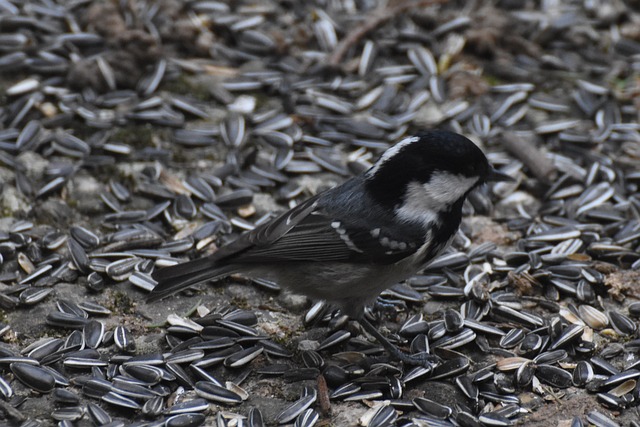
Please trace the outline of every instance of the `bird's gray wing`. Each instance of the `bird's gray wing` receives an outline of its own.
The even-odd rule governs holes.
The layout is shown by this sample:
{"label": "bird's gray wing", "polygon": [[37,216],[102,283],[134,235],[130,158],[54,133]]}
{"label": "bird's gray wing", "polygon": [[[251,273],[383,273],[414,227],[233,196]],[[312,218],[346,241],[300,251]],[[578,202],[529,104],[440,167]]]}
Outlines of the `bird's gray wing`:
{"label": "bird's gray wing", "polygon": [[[242,263],[287,262],[305,261],[318,262],[343,262],[389,264],[394,263],[416,252],[420,245],[423,233],[410,227],[395,227],[391,236],[391,230],[383,227],[372,230],[355,224],[348,224],[333,217],[319,206],[308,206],[312,209],[304,215],[296,217],[295,225],[286,227],[282,224],[268,224],[274,230],[278,230],[277,235],[266,230],[255,231],[253,246],[233,256],[233,262]],[[279,222],[284,222],[280,217]]]}
{"label": "bird's gray wing", "polygon": [[[253,263],[322,262],[339,262],[389,264],[394,263],[416,252],[423,242],[424,230],[392,223],[372,230],[364,226],[370,221],[362,221],[360,225],[353,223],[344,223],[328,212],[320,205],[318,195],[306,201],[222,247],[212,255],[185,263],[158,270],[152,274],[158,284],[146,300],[151,301],[160,299],[198,283],[223,277],[241,270],[240,265]],[[373,214],[374,219],[380,215]]]}
{"label": "bird's gray wing", "polygon": [[318,196],[316,195],[285,212],[268,222],[257,227],[251,231],[243,234],[233,241],[221,247],[216,253],[211,256],[211,260],[216,262],[229,261],[236,258],[243,253],[256,247],[267,247],[284,236],[306,219],[317,207],[317,202]]}
{"label": "bird's gray wing", "polygon": [[302,203],[272,220],[239,237],[234,241],[222,247],[215,253],[209,256],[193,260],[188,262],[157,270],[153,273],[153,277],[158,283],[146,300],[154,301],[165,297],[198,283],[223,277],[233,273],[237,270],[236,260],[254,247],[266,248],[294,228],[308,216],[316,208],[317,196]]}

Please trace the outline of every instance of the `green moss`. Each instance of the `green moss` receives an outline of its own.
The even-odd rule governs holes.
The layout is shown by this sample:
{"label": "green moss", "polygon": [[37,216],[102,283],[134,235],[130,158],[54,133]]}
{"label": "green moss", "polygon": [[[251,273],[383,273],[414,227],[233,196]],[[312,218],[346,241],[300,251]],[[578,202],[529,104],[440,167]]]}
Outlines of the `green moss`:
{"label": "green moss", "polygon": [[125,143],[135,147],[144,147],[152,145],[154,133],[156,130],[150,125],[131,125],[129,126],[121,127],[117,129],[110,139],[111,140]]}
{"label": "green moss", "polygon": [[31,337],[32,338],[40,339],[41,338],[57,338],[66,339],[70,333],[70,332],[60,328],[46,327],[38,329],[41,333],[38,336],[30,337],[30,341],[32,341]]}
{"label": "green moss", "polygon": [[62,328],[58,328],[46,326],[42,327],[34,328],[25,334],[16,334],[16,339],[12,342],[22,347],[30,344],[40,339],[45,338],[55,338],[66,339],[71,332]]}
{"label": "green moss", "polygon": [[76,209],[78,206],[78,200],[74,199],[65,199],[65,203],[71,208],[72,208]]}
{"label": "green moss", "polygon": [[299,328],[291,328],[285,327],[281,325],[281,331],[285,333],[281,336],[272,336],[271,339],[276,343],[281,345],[295,355],[299,353],[297,344],[298,340],[296,338],[302,334],[305,329],[304,325],[300,324]]}
{"label": "green moss", "polygon": [[[176,150],[171,154],[173,155],[172,160],[177,164],[181,164],[188,163],[192,158],[194,156],[192,152],[191,153],[189,149],[186,149],[182,150]],[[201,159],[205,159],[206,156],[204,154],[202,155],[197,157]]]}
{"label": "green moss", "polygon": [[240,297],[235,297],[231,299],[231,304],[241,309],[250,310],[251,308],[247,302],[246,298]]}
{"label": "green moss", "polygon": [[173,81],[166,82],[162,85],[162,89],[175,94],[187,96],[199,101],[208,102],[212,101],[213,99],[208,86],[204,83],[195,81],[187,75],[183,73]]}
{"label": "green moss", "polygon": [[490,86],[494,86],[502,84],[502,80],[496,76],[489,74],[484,74],[483,76],[486,81]]}
{"label": "green moss", "polygon": [[120,314],[133,314],[135,310],[135,302],[128,295],[123,292],[119,291],[113,291],[109,299],[110,303],[108,307],[112,312]]}
{"label": "green moss", "polygon": [[271,100],[274,98],[270,97],[266,92],[262,91],[257,91],[255,92],[251,92],[250,95],[255,97],[256,101],[256,110],[265,105]]}
{"label": "green moss", "polygon": [[69,125],[70,133],[82,140],[86,142],[90,138],[97,132],[96,128],[88,125],[85,121],[79,118],[75,117],[71,121]]}

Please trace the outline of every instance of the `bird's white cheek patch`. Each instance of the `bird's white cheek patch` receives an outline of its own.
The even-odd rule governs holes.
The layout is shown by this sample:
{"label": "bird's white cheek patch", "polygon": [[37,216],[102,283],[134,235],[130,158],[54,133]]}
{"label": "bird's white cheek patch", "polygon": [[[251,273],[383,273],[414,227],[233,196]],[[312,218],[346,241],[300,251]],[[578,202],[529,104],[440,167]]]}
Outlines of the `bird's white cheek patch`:
{"label": "bird's white cheek patch", "polygon": [[442,207],[442,203],[435,203],[431,198],[426,195],[423,187],[417,182],[413,182],[408,185],[403,204],[396,210],[397,218],[404,221],[421,223],[426,227],[432,226],[438,219],[438,212]]}
{"label": "bird's white cheek patch", "polygon": [[426,227],[430,227],[440,220],[440,213],[444,211],[457,201],[471,188],[475,185],[478,179],[477,177],[468,178],[460,175],[443,172],[438,172],[433,174],[429,182],[422,184],[417,181],[411,182],[407,187],[403,202],[396,210],[396,214],[398,219],[411,222],[420,222]]}
{"label": "bird's white cheek patch", "polygon": [[430,181],[422,185],[427,195],[433,202],[448,205],[457,201],[478,182],[478,177],[466,177],[461,175],[444,172],[437,172],[431,176]]}

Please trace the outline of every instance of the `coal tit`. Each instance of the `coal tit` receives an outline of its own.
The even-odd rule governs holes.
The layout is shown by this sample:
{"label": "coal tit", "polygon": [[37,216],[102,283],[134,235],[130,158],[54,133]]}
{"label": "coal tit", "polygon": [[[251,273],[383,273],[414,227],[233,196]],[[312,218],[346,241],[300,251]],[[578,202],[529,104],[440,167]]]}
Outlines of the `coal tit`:
{"label": "coal tit", "polygon": [[464,200],[471,190],[488,181],[506,180],[510,178],[491,167],[482,151],[466,137],[448,131],[430,130],[405,138],[387,150],[368,171],[307,200],[270,221],[242,235],[210,256],[158,270],[153,275],[158,284],[147,299],[157,300],[199,283],[220,279],[234,273],[272,280],[294,292],[334,303],[372,335],[396,358],[408,363],[420,363],[419,359],[402,353],[363,317],[364,307],[374,301],[382,291],[415,274],[449,245],[460,225]]}

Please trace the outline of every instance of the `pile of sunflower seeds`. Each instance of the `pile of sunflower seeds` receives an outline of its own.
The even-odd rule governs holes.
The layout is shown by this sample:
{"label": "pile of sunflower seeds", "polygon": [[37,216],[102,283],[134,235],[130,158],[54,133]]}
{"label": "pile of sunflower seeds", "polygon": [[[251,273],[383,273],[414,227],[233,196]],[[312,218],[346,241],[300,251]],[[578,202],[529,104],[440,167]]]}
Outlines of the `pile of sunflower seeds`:
{"label": "pile of sunflower seeds", "polygon": [[[227,426],[281,424],[310,427],[324,419],[336,425],[395,426],[501,426],[568,421],[573,426],[638,426],[640,395],[639,281],[640,259],[640,15],[629,5],[614,1],[547,1],[522,7],[519,2],[389,2],[341,0],[290,1],[194,1],[0,0],[0,70],[4,92],[0,109],[0,200],[4,218],[0,220],[0,337],[0,419],[12,425],[186,426],[209,425]],[[367,312],[401,348],[436,355],[440,361],[425,367],[402,366],[385,358],[382,348],[354,328],[343,314],[318,301],[303,315],[308,331],[284,333],[272,324],[279,314],[272,306],[238,307],[241,302],[203,285],[200,297],[181,297],[148,306],[141,302],[154,285],[152,271],[203,255],[325,187],[367,169],[380,153],[414,129],[442,127],[467,135],[483,147],[492,163],[517,180],[476,191],[464,207],[467,218],[451,249],[419,275],[383,293],[377,310]],[[278,284],[255,281],[258,300],[269,301]],[[166,316],[181,301],[196,308]]]}

